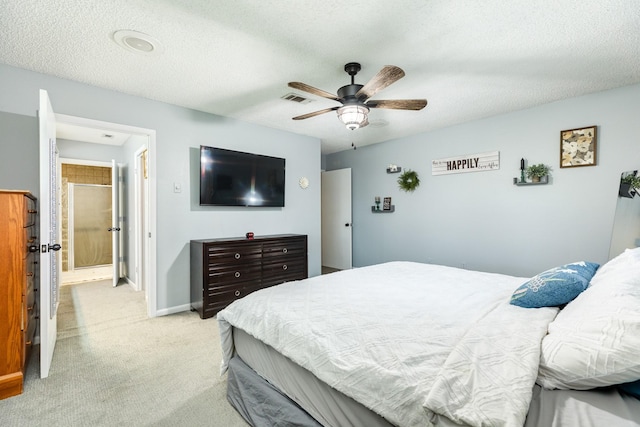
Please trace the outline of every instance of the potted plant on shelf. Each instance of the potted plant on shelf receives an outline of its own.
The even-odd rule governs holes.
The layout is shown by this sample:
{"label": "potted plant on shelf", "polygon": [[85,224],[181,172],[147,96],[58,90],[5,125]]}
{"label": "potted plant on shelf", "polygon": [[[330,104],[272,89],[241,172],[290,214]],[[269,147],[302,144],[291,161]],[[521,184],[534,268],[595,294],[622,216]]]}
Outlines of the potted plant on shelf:
{"label": "potted plant on shelf", "polygon": [[533,183],[534,182],[540,182],[541,177],[547,177],[550,171],[550,168],[544,164],[540,164],[532,165],[527,167],[526,171],[527,177],[531,179]]}
{"label": "potted plant on shelf", "polygon": [[630,173],[627,175],[621,177],[619,192],[619,196],[629,198],[633,198],[637,194],[640,187],[640,177],[634,173]]}

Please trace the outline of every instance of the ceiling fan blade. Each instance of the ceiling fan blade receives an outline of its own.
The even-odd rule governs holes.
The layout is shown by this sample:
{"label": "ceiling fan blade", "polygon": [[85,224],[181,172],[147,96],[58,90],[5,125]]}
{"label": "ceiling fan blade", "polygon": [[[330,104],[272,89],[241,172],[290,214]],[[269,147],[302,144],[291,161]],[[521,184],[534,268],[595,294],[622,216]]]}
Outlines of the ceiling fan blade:
{"label": "ceiling fan blade", "polygon": [[370,108],[396,109],[403,110],[420,110],[424,108],[427,104],[427,99],[412,99],[410,100],[372,100],[368,101],[365,105]]}
{"label": "ceiling fan blade", "polygon": [[288,85],[289,87],[300,90],[322,97],[334,100],[339,102],[339,98],[335,95],[325,91],[308,85],[304,83],[298,82],[289,82]]}
{"label": "ceiling fan blade", "polygon": [[387,65],[375,76],[370,80],[356,93],[355,97],[363,101],[370,98],[380,91],[406,75],[403,70],[396,66]]}
{"label": "ceiling fan blade", "polygon": [[293,116],[293,120],[301,120],[313,117],[329,112],[334,111],[340,108],[341,107],[337,106],[335,107],[329,108],[309,113],[302,115],[294,117]]}

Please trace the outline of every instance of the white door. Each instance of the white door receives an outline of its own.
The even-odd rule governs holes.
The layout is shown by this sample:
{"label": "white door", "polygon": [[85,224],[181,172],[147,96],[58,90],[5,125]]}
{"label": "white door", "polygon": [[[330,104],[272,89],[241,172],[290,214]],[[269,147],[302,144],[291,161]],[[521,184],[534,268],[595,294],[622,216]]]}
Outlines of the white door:
{"label": "white door", "polygon": [[40,194],[39,206],[40,222],[40,242],[41,248],[40,267],[40,378],[48,377],[56,342],[57,326],[58,288],[58,282],[61,276],[60,229],[58,225],[58,216],[60,203],[59,178],[60,173],[58,152],[56,145],[56,119],[46,90],[40,90],[39,122]]}
{"label": "white door", "polygon": [[322,228],[322,266],[343,270],[352,268],[352,217],[351,184],[351,168],[322,172],[321,184]]}
{"label": "white door", "polygon": [[112,213],[112,225],[108,230],[112,235],[112,253],[113,283],[113,287],[117,287],[120,277],[120,255],[119,251],[120,245],[120,232],[121,228],[120,224],[119,205],[119,179],[120,175],[115,160],[112,160],[112,207],[111,205]]}

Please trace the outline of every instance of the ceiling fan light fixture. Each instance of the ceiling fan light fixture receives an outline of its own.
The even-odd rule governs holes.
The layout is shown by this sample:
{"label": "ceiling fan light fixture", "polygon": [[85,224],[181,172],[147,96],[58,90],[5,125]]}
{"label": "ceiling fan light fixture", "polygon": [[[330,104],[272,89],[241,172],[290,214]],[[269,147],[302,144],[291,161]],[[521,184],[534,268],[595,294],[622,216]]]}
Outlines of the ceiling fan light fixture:
{"label": "ceiling fan light fixture", "polygon": [[368,118],[369,108],[363,105],[344,105],[337,110],[338,118],[344,123],[348,129],[353,130],[366,126],[368,123]]}

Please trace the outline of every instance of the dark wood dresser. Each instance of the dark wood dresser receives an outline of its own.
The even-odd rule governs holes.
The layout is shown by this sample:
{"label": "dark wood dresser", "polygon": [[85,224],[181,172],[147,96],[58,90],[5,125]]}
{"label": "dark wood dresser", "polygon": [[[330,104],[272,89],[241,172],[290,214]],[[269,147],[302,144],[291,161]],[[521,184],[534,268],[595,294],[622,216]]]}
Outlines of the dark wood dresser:
{"label": "dark wood dresser", "polygon": [[0,325],[0,370],[0,399],[22,394],[24,377],[36,329],[37,319],[36,291],[38,286],[37,265],[39,253],[37,230],[37,199],[26,191],[16,191],[0,190],[0,265]]}
{"label": "dark wood dresser", "polygon": [[236,238],[201,240],[191,240],[190,245],[191,273],[190,281],[191,287],[191,309],[198,312],[203,319],[212,317],[232,302],[256,290],[290,281],[308,278],[307,253],[307,236],[288,234],[255,237],[254,239]]}

